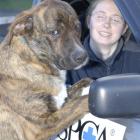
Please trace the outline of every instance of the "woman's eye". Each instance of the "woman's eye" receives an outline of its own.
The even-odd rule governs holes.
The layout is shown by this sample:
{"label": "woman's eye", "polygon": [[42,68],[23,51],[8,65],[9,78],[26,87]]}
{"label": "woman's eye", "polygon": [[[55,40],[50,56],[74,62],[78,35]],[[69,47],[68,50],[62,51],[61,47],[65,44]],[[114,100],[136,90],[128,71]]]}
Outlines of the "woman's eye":
{"label": "woman's eye", "polygon": [[121,18],[115,17],[114,17],[110,20],[114,23],[122,23],[123,22]]}
{"label": "woman's eye", "polygon": [[99,15],[97,15],[96,18],[98,20],[105,20],[105,16]]}

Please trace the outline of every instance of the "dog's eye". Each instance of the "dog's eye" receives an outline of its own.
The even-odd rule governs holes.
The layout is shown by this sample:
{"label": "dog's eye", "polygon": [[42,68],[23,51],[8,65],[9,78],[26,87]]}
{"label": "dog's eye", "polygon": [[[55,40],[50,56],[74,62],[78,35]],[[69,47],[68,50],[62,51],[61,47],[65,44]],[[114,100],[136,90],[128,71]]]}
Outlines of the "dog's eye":
{"label": "dog's eye", "polygon": [[49,34],[54,37],[58,36],[59,35],[59,31],[57,30],[52,30],[54,31],[49,31]]}

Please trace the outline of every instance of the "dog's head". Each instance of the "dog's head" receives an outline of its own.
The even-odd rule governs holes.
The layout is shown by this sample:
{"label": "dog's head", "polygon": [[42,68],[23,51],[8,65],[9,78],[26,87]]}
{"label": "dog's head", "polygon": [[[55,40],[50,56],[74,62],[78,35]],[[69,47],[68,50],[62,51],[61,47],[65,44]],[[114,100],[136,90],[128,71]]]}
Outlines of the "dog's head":
{"label": "dog's head", "polygon": [[[23,33],[22,35],[26,40],[32,50],[40,60],[44,63],[48,63],[48,59],[52,63],[56,65],[59,69],[64,69],[66,70],[71,69],[75,69],[80,67],[87,62],[87,54],[82,45],[80,41],[81,29],[80,23],[78,19],[77,15],[71,6],[67,3],[63,1],[59,0],[46,0],[36,7],[31,10],[32,11],[27,11],[18,16],[17,20],[18,22],[13,23],[13,27],[14,29],[17,25],[21,25],[21,26],[18,31]],[[15,31],[18,32],[17,28]]]}

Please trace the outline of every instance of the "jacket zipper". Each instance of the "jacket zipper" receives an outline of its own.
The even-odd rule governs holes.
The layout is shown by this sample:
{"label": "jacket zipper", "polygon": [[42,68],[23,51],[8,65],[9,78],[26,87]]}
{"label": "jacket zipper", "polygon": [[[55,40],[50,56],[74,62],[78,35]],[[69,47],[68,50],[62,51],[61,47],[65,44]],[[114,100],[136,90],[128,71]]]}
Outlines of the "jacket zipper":
{"label": "jacket zipper", "polygon": [[110,66],[107,66],[107,75],[110,75]]}

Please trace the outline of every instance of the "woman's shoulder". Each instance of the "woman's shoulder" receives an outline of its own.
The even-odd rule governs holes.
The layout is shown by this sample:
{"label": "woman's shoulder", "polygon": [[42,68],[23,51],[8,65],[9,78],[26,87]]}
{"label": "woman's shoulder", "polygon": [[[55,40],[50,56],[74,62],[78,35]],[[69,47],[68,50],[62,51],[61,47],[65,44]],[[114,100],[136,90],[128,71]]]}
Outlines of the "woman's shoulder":
{"label": "woman's shoulder", "polygon": [[129,40],[129,41],[126,42],[123,48],[124,51],[137,52],[139,52],[140,54],[140,44],[139,44],[134,41]]}

